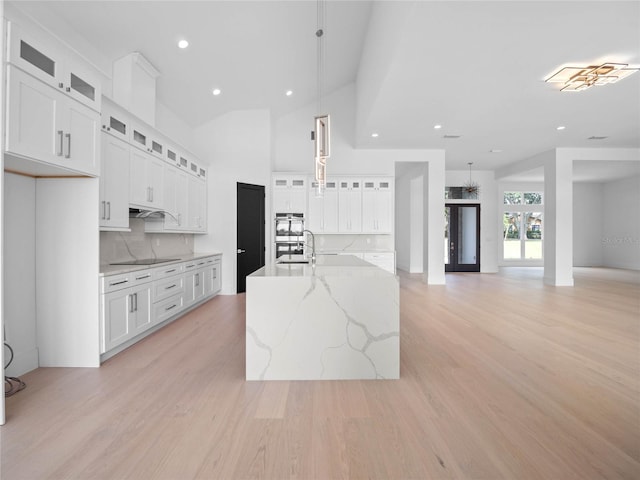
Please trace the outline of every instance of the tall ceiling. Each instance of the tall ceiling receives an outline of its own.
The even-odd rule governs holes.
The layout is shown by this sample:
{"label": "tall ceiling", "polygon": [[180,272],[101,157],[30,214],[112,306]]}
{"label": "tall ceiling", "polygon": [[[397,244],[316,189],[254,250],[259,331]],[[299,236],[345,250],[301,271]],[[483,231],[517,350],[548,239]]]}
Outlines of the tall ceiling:
{"label": "tall ceiling", "polygon": [[[352,83],[357,84],[357,146],[369,148],[446,148],[447,169],[466,169],[469,161],[478,169],[494,169],[556,147],[640,147],[640,72],[616,84],[576,93],[560,92],[558,87],[543,80],[562,65],[616,62],[640,65],[640,2],[636,1],[447,1],[327,1],[326,6],[326,32],[325,91],[330,92]],[[316,39],[317,16],[316,1],[21,1],[19,7],[62,38],[70,31],[110,62],[138,50],[162,73],[158,81],[158,99],[189,124],[195,127],[231,110],[269,108],[275,117],[316,101],[317,74]],[[190,46],[182,51],[175,46],[179,38],[188,38]],[[215,86],[223,91],[217,98],[210,93]],[[444,139],[443,135],[456,135],[458,139]]]}

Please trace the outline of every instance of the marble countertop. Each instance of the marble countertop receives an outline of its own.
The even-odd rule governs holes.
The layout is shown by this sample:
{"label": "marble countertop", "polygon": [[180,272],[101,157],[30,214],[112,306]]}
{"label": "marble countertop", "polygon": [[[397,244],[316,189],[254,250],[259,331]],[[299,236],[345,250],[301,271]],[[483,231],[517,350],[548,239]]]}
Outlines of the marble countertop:
{"label": "marble countertop", "polygon": [[268,264],[249,275],[252,277],[300,277],[323,276],[367,276],[365,277],[378,276],[382,277],[395,275],[355,256],[351,255],[318,255],[316,264],[276,263]]}
{"label": "marble countertop", "polygon": [[100,264],[100,276],[113,275],[145,270],[178,263],[185,262],[218,255],[222,255],[222,252],[210,252],[206,253],[196,253],[185,255],[180,255],[170,256],[173,260],[169,262],[158,263],[151,265],[122,265]]}

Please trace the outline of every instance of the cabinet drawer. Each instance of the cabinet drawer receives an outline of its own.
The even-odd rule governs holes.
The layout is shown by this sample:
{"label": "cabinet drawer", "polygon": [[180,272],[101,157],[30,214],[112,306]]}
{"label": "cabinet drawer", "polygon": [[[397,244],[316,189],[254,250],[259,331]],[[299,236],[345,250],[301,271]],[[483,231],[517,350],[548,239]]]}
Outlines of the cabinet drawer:
{"label": "cabinet drawer", "polygon": [[133,285],[129,273],[125,274],[105,276],[101,279],[101,293],[107,293],[127,288]]}
{"label": "cabinet drawer", "polygon": [[176,276],[172,276],[162,280],[158,280],[154,282],[153,292],[153,296],[152,300],[154,303],[175,295],[184,293],[185,289],[184,282],[184,276],[180,275]]}
{"label": "cabinet drawer", "polygon": [[121,274],[104,276],[101,281],[101,293],[107,293],[138,285],[150,282],[154,279],[153,270],[148,269]]}
{"label": "cabinet drawer", "polygon": [[180,274],[184,273],[184,263],[175,263],[177,264],[166,265],[162,267],[154,269],[154,279],[158,280]]}
{"label": "cabinet drawer", "polygon": [[153,305],[154,317],[154,323],[159,323],[179,313],[184,307],[184,294],[178,294],[180,295],[175,295]]}

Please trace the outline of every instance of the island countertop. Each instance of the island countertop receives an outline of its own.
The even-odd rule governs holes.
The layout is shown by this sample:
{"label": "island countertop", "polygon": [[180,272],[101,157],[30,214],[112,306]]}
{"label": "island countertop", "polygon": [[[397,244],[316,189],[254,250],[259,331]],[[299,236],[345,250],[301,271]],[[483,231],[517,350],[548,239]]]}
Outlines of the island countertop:
{"label": "island countertop", "polygon": [[394,275],[372,264],[352,255],[328,255],[318,254],[315,266],[310,263],[276,263],[270,263],[252,273],[249,277],[299,277],[322,276],[364,276],[368,277],[377,276],[382,277]]}
{"label": "island countertop", "polygon": [[318,255],[316,264],[270,264],[249,275],[246,280],[246,380],[303,380],[398,379],[400,374],[399,335],[399,282],[397,276],[370,263],[350,255]]}

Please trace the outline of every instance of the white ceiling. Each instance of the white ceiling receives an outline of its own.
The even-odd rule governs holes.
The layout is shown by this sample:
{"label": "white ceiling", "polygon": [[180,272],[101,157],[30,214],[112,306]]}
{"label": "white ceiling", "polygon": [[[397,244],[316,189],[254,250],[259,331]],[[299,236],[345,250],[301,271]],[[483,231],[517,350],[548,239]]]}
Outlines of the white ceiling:
{"label": "white ceiling", "polygon": [[[326,7],[326,91],[332,91],[358,80],[358,87],[369,86],[374,91],[366,117],[358,118],[356,145],[369,148],[446,148],[447,169],[466,169],[471,160],[477,170],[492,170],[556,147],[640,147],[640,72],[614,85],[593,88],[582,93],[565,93],[542,80],[561,65],[575,63],[592,64],[607,61],[640,64],[640,1],[556,1],[552,2],[530,1],[428,1],[406,2],[328,1]],[[133,51],[141,51],[162,74],[158,82],[158,99],[194,127],[233,109],[270,108],[275,116],[316,101],[316,1],[257,1],[71,1],[19,2],[31,15],[63,36],[65,27],[84,39],[110,62]],[[391,57],[381,51],[381,66],[373,73],[359,71],[363,54],[375,57],[380,33],[394,46]],[[184,36],[192,45],[183,51],[176,48],[177,39]],[[223,89],[219,98],[210,94],[214,86]],[[461,135],[460,139],[444,140],[443,134]],[[607,136],[605,140],[588,140],[589,136]],[[295,92],[291,98],[283,94],[289,88]],[[392,8],[400,12],[397,16],[387,14]],[[442,130],[433,130],[435,124],[443,125]],[[611,163],[610,170],[621,166]],[[370,138],[373,131],[380,137]]]}

